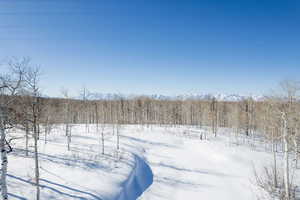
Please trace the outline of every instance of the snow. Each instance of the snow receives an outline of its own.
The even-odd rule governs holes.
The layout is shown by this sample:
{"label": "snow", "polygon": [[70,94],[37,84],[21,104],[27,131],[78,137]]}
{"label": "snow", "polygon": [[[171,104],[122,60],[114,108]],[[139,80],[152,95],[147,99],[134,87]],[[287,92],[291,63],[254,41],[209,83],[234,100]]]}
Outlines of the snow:
{"label": "snow", "polygon": [[[258,148],[254,149],[244,145],[238,145],[232,144],[226,131],[220,133],[217,138],[210,136],[208,140],[200,140],[197,134],[199,130],[182,127],[172,128],[168,127],[150,126],[149,128],[136,125],[127,125],[122,127],[120,133],[121,151],[116,153],[116,135],[113,135],[111,125],[105,128],[105,141],[106,155],[101,155],[100,138],[102,134],[97,133],[95,127],[90,127],[91,132],[86,132],[85,125],[77,125],[73,128],[71,151],[67,151],[67,139],[64,135],[64,131],[62,127],[55,129],[48,138],[47,144],[45,144],[42,135],[39,142],[41,183],[41,199],[57,199],[62,200],[75,199],[98,200],[180,200],[184,199],[231,200],[251,200],[256,199],[257,189],[253,182],[253,166],[262,166],[269,165],[272,161],[272,155]],[[14,140],[14,152],[9,154],[8,186],[10,199],[35,199],[34,174],[34,163],[32,151],[26,158],[24,148],[24,140]]]}
{"label": "snow", "polygon": [[135,166],[126,182],[125,181],[123,189],[117,199],[118,200],[134,200],[138,198],[152,183],[153,181],[153,174],[149,165],[142,159],[138,156],[134,154],[135,162]]}
{"label": "snow", "polygon": [[[71,151],[67,152],[67,140],[61,128],[51,133],[48,143],[45,145],[42,137],[39,146],[41,182],[41,199],[57,199],[61,200],[74,199],[98,200],[115,199],[122,189],[121,183],[125,181],[132,170],[135,163],[134,158],[130,153],[120,152],[120,161],[114,156],[116,153],[113,149],[113,144],[108,141],[107,154],[102,156],[99,149],[99,135],[94,133],[86,133],[83,127],[73,127],[73,134],[72,138]],[[20,148],[24,148],[24,142],[16,141],[14,152],[9,155],[9,169],[8,186],[10,190],[10,195],[11,199],[35,199],[35,188],[32,184],[34,181],[34,166],[33,153],[27,158],[24,151]],[[112,136],[107,133],[107,138]]]}
{"label": "snow", "polygon": [[217,141],[201,141],[193,139],[184,139],[181,137],[174,137],[175,133],[181,131],[175,129],[173,134],[163,130],[150,131],[148,130],[143,133],[137,133],[129,138],[125,136],[135,146],[142,146],[146,149],[144,154],[150,164],[152,170],[154,175],[154,181],[150,188],[138,199],[143,200],[152,200],[173,199],[171,200],[194,199],[218,199],[231,200],[236,199],[251,200],[255,199],[254,187],[250,180],[253,174],[253,164],[255,160],[271,161],[269,155],[264,153],[254,152],[248,148],[240,147],[228,147],[223,140]]}

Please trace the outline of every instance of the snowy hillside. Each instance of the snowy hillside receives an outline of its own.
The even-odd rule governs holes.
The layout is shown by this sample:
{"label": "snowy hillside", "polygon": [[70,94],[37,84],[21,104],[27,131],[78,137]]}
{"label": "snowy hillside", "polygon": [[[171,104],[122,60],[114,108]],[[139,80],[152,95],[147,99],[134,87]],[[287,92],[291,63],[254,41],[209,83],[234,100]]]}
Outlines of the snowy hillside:
{"label": "snowy hillside", "polygon": [[[140,196],[139,200],[167,200],[200,199],[216,200],[220,199],[227,200],[255,200],[258,193],[256,187],[253,183],[253,166],[264,166],[271,163],[271,154],[259,151],[259,143],[255,149],[243,145],[237,146],[231,141],[229,136],[221,136],[216,139],[212,137],[208,140],[199,140],[198,131],[185,127],[175,128],[154,126],[150,128],[130,125],[122,127],[120,141],[121,150],[117,156],[116,147],[116,135],[112,135],[112,127],[105,127],[105,133],[106,141],[105,146],[106,154],[101,156],[100,135],[96,133],[94,127],[90,127],[91,132],[86,132],[85,126],[75,125],[73,129],[73,133],[71,145],[71,151],[67,151],[66,139],[63,128],[56,128],[47,139],[47,145],[42,137],[39,144],[41,181],[41,199],[53,199],[66,200],[70,199],[103,200],[133,200]],[[14,150],[9,156],[9,170],[8,182],[10,199],[34,199],[35,189],[33,182],[33,169],[34,161],[31,153],[26,158],[23,143],[20,139],[14,142]]]}
{"label": "snowy hillside", "polygon": [[[107,149],[107,154],[103,157],[99,152],[99,136],[91,133],[86,134],[81,127],[74,128],[72,139],[71,151],[67,151],[66,138],[63,130],[59,128],[53,131],[47,139],[47,145],[42,138],[39,142],[39,154],[41,179],[41,199],[57,199],[61,200],[70,199],[115,199],[122,188],[120,184],[127,179],[135,163],[132,155],[128,153],[123,153],[120,155],[121,159],[119,162],[114,156],[115,151],[110,148]],[[35,192],[35,188],[33,184],[34,174],[34,169],[33,151],[26,158],[24,148],[21,144],[21,139],[14,146],[14,150],[9,156],[8,187],[9,185],[11,199],[34,199]],[[107,146],[112,148],[112,145]]]}

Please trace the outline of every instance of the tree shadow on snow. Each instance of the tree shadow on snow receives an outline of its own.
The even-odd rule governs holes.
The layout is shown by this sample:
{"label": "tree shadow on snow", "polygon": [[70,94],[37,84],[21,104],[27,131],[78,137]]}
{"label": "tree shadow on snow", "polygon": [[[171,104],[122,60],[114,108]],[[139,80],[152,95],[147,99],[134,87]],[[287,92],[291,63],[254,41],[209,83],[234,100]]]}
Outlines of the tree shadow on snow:
{"label": "tree shadow on snow", "polygon": [[17,194],[8,193],[8,196],[12,198],[9,199],[14,199],[23,200],[27,200],[27,199],[21,196],[15,195]]}
{"label": "tree shadow on snow", "polygon": [[136,138],[128,136],[121,135],[120,137],[121,137],[131,140],[141,143],[149,144],[151,145],[163,147],[173,148],[177,148],[177,146],[175,145],[170,145],[165,143],[157,142],[153,142],[149,141]]}
{"label": "tree shadow on snow", "polygon": [[203,174],[216,176],[225,177],[233,178],[237,176],[231,175],[229,175],[224,173],[216,172],[209,170],[198,170],[190,169],[175,167],[175,166],[162,163],[151,163],[151,165],[155,165],[159,167],[163,167],[168,168],[179,171],[191,173],[198,173]]}
{"label": "tree shadow on snow", "polygon": [[181,180],[173,178],[163,177],[159,178],[158,177],[155,181],[159,183],[161,183],[166,185],[173,186],[171,187],[178,185],[187,186],[189,188],[194,187],[198,187],[196,188],[201,187],[210,188],[214,187],[214,186],[206,184],[193,183],[193,182]]}
{"label": "tree shadow on snow", "polygon": [[[51,191],[63,196],[75,199],[84,200],[92,200],[90,199],[98,200],[102,200],[101,198],[89,192],[87,192],[80,190],[67,186],[44,179],[40,179],[40,181],[46,183],[44,184],[40,184],[40,187],[43,189],[51,190]],[[35,183],[28,180],[23,179],[23,178],[8,174],[8,177],[19,181],[27,183],[33,185],[35,185]],[[57,187],[65,190],[69,190],[71,192],[75,192],[80,194],[78,195],[73,195],[53,187]],[[9,193],[10,196],[20,200],[27,200],[26,198]],[[82,196],[78,196],[81,195],[86,195],[89,197]]]}
{"label": "tree shadow on snow", "polygon": [[[81,158],[79,159],[75,157],[74,158],[69,156],[64,155],[60,156],[56,156],[42,153],[39,153],[39,160],[43,161],[47,161],[53,163],[61,165],[76,167],[88,170],[100,169],[108,171],[110,170],[108,166],[105,166],[101,164],[94,159],[85,159]],[[29,151],[29,156],[26,156],[25,154],[25,150],[17,148],[16,147],[12,153],[11,151],[11,154],[19,157],[29,158],[33,158],[33,152],[31,151]]]}

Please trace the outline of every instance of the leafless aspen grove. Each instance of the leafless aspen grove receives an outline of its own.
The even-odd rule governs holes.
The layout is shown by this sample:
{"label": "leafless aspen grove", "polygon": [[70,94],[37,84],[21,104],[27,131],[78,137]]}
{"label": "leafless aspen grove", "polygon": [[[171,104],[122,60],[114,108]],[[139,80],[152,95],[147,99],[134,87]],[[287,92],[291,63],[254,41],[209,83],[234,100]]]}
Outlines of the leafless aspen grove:
{"label": "leafless aspen grove", "polygon": [[[65,127],[66,144],[69,151],[72,140],[72,124],[84,124],[88,133],[91,125],[95,125],[102,139],[99,147],[104,155],[105,151],[105,139],[103,130],[105,126],[112,126],[115,134],[118,138],[116,148],[119,148],[119,129],[125,124],[136,124],[150,128],[154,125],[158,126],[173,127],[185,125],[208,130],[207,132],[199,132],[198,139],[203,140],[207,139],[207,133],[211,133],[208,137],[219,137],[218,128],[230,128],[232,132],[232,138],[244,138],[235,141],[239,143],[248,143],[253,146],[259,141],[264,141],[266,151],[271,151],[274,156],[274,164],[272,168],[266,168],[264,173],[256,173],[257,185],[267,192],[277,196],[281,199],[289,200],[294,199],[297,184],[293,182],[293,172],[298,167],[300,134],[300,103],[297,95],[300,88],[297,81],[285,81],[280,84],[281,91],[277,90],[278,95],[272,95],[256,100],[250,97],[235,101],[219,101],[214,97],[202,99],[192,98],[179,99],[179,98],[166,99],[152,98],[148,96],[143,96],[128,98],[121,95],[115,95],[109,99],[103,98],[95,93],[89,92],[85,87],[79,94],[80,98],[71,98],[66,90],[62,90],[62,98],[48,98],[40,93],[39,79],[42,78],[38,68],[32,67],[29,59],[12,60],[1,66],[6,69],[1,75],[0,120],[1,137],[0,141],[1,155],[1,191],[2,199],[8,199],[8,190],[6,182],[9,159],[8,154],[15,149],[10,143],[17,138],[11,137],[9,129],[18,129],[24,131],[24,148],[28,154],[28,140],[34,140],[36,200],[40,198],[38,139],[47,141],[47,136],[51,134],[52,127],[60,125]],[[285,161],[283,170],[279,169],[276,160],[277,155],[282,155]]]}

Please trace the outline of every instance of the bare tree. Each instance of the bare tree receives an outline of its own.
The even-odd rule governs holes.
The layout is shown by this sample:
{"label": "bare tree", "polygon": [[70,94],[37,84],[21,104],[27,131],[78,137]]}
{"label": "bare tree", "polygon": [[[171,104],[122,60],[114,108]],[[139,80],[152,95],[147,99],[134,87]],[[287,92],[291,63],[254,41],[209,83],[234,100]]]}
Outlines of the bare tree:
{"label": "bare tree", "polygon": [[71,112],[69,96],[68,91],[67,89],[62,89],[62,94],[65,100],[64,107],[65,107],[64,112],[65,131],[65,134],[67,138],[67,147],[68,151],[70,150],[70,146],[72,134],[72,128],[70,124],[70,118],[71,118],[70,114]]}
{"label": "bare tree", "polygon": [[211,99],[210,112],[211,122],[212,132],[216,138],[217,135],[218,125],[218,102],[216,98],[214,96],[212,100]]}
{"label": "bare tree", "polygon": [[24,58],[20,60],[14,59],[7,62],[8,67],[8,71],[1,74],[0,77],[0,125],[1,135],[0,139],[1,161],[2,166],[1,171],[1,195],[3,200],[8,199],[7,184],[6,180],[7,172],[8,161],[7,154],[12,150],[6,138],[6,129],[12,127],[13,123],[10,119],[15,110],[12,105],[17,101],[17,96],[21,93],[23,85],[24,75],[26,70],[25,70],[29,62],[29,58]]}
{"label": "bare tree", "polygon": [[43,117],[44,133],[44,141],[46,145],[47,143],[47,137],[50,133],[55,125],[55,116],[56,114],[54,109],[52,109],[52,104],[51,106],[50,102],[46,102],[48,103],[44,105],[43,112],[44,116]]}
{"label": "bare tree", "polygon": [[88,102],[90,95],[90,93],[88,89],[84,86],[80,92],[80,97],[81,97],[83,102],[81,103],[83,103],[82,107],[83,105],[82,111],[83,109],[83,115],[85,116],[83,116],[86,127],[86,132],[89,132],[89,122],[90,124],[89,117],[89,100]]}
{"label": "bare tree", "polygon": [[296,96],[299,90],[300,90],[299,83],[294,81],[288,80],[281,82],[281,87],[286,94],[285,99],[286,97],[288,102],[283,104],[280,109],[282,120],[282,130],[283,134],[282,134],[284,146],[284,179],[285,183],[286,199],[290,200],[290,193],[291,195],[290,186],[290,178],[289,170],[290,172],[289,159],[289,143],[291,135],[291,131],[293,130],[293,122],[295,114],[295,104]]}
{"label": "bare tree", "polygon": [[[292,139],[295,133],[294,130],[298,120],[297,116],[296,105],[297,92],[298,92],[300,88],[297,82],[288,81],[284,81],[280,84],[283,94],[280,96],[271,97],[270,100],[271,109],[268,109],[267,115],[269,119],[268,125],[265,131],[271,130],[271,136],[273,144],[272,148],[275,168],[274,173],[274,178],[275,186],[278,185],[277,176],[276,154],[275,152],[274,145],[275,139],[281,139],[283,147],[284,167],[283,166],[284,198],[286,200],[292,200],[292,191],[291,187],[293,184],[291,178],[291,168],[290,161],[291,143]],[[277,131],[280,134],[276,134]]]}
{"label": "bare tree", "polygon": [[39,171],[39,167],[38,148],[38,144],[39,132],[38,128],[39,124],[39,118],[41,115],[41,100],[42,102],[39,86],[38,87],[39,81],[40,72],[39,68],[28,68],[28,70],[25,76],[26,88],[27,95],[29,96],[28,100],[31,100],[28,102],[29,110],[28,117],[30,120],[33,132],[34,144],[34,149],[35,169],[35,173],[36,195],[36,200],[40,200],[40,196]]}
{"label": "bare tree", "polygon": [[105,144],[104,132],[106,124],[104,123],[102,123],[101,126],[101,137],[102,151],[102,155],[106,154],[105,153],[105,146],[104,142]]}

